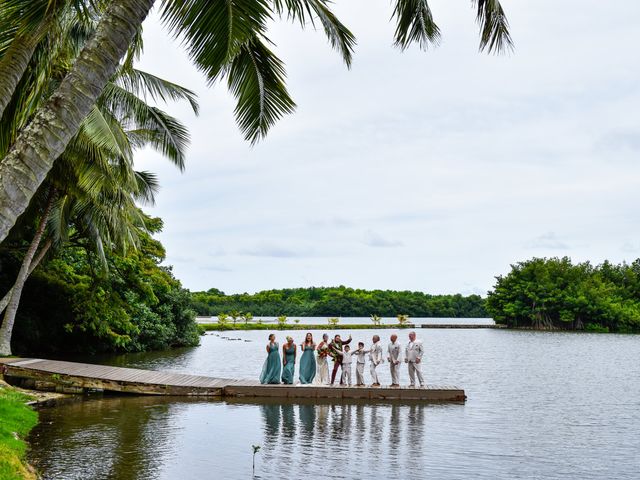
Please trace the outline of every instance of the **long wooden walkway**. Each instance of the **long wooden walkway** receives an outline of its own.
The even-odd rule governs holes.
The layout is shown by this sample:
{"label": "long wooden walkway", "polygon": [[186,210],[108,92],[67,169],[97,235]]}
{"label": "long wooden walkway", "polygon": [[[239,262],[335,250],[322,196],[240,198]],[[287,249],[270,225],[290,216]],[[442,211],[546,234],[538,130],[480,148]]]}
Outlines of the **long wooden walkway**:
{"label": "long wooden walkway", "polygon": [[155,371],[53,360],[12,358],[8,359],[0,358],[0,368],[8,382],[39,390],[51,390],[66,393],[82,393],[93,390],[124,393],[155,395],[178,395],[195,396],[291,398],[398,400],[409,400],[429,402],[463,402],[466,398],[464,390],[454,386],[439,386],[429,385],[424,388],[405,388],[281,385],[263,385],[256,381],[228,379]]}

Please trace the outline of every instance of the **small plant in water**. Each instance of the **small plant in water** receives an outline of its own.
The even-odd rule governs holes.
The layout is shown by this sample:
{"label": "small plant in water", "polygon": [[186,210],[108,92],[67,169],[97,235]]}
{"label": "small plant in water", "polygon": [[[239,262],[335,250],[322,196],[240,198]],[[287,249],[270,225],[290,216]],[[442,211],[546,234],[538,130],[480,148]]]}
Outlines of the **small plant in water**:
{"label": "small plant in water", "polygon": [[224,313],[220,313],[219,315],[218,313],[218,324],[223,328],[225,328],[227,325],[228,319],[228,315]]}
{"label": "small plant in water", "polygon": [[283,315],[277,317],[277,321],[279,329],[280,328],[284,328],[288,320],[289,319],[285,316]]}
{"label": "small plant in water", "polygon": [[300,323],[300,319],[296,319],[294,320],[295,324],[299,324]]}
{"label": "small plant in water", "polygon": [[331,326],[335,327],[339,322],[340,321],[339,318],[335,317],[333,317],[328,319],[328,324]]}
{"label": "small plant in water", "polygon": [[370,317],[374,325],[379,326],[381,323],[381,317],[375,314],[372,314]]}
{"label": "small plant in water", "polygon": [[242,317],[246,325],[253,319],[253,315],[249,312],[242,314]]}
{"label": "small plant in water", "polygon": [[259,445],[252,445],[253,455],[253,459],[252,468],[253,476],[255,476],[255,458],[256,454],[260,451],[261,446]]}
{"label": "small plant in water", "polygon": [[409,321],[409,315],[403,314],[398,314],[397,316],[398,322],[401,327],[403,327],[407,325]]}
{"label": "small plant in water", "polygon": [[236,326],[236,322],[238,318],[242,316],[242,313],[236,310],[232,310],[229,314],[233,322],[234,327]]}

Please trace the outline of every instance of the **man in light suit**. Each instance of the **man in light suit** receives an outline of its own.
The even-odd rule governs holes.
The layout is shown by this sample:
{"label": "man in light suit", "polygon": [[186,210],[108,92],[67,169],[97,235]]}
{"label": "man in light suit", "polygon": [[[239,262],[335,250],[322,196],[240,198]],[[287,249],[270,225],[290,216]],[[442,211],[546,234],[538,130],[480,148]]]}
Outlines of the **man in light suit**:
{"label": "man in light suit", "polygon": [[380,337],[377,335],[373,335],[373,343],[370,349],[370,372],[372,380],[372,386],[376,387],[380,386],[379,380],[376,372],[376,368],[379,364],[383,362],[383,357],[382,348],[380,344]]}
{"label": "man in light suit", "polygon": [[415,387],[415,377],[417,377],[421,387],[424,387],[424,380],[421,371],[421,363],[423,355],[423,349],[422,342],[416,339],[416,335],[414,331],[409,333],[409,342],[406,348],[405,357],[405,361],[408,365],[408,370],[410,381],[410,387]]}
{"label": "man in light suit", "polygon": [[391,342],[388,346],[388,358],[390,370],[392,381],[391,387],[399,387],[400,364],[401,352],[401,347],[399,342],[397,342],[397,335],[393,334],[390,338]]}

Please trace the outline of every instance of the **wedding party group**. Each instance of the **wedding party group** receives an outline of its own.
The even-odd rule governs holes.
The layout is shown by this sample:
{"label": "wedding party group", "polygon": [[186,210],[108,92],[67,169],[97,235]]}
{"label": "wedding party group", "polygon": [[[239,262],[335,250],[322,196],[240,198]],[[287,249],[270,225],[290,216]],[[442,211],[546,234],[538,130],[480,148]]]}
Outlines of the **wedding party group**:
{"label": "wedding party group", "polygon": [[[299,364],[299,385],[334,385],[337,375],[341,386],[352,386],[352,365],[355,359],[355,386],[365,386],[365,367],[367,356],[369,360],[369,369],[372,387],[380,387],[377,367],[384,362],[383,349],[378,335],[373,336],[371,345],[366,350],[364,342],[358,342],[357,348],[351,349],[352,337],[344,340],[337,334],[331,342],[328,335],[324,334],[321,343],[315,344],[312,333],[307,333],[304,342],[299,345],[301,353]],[[282,358],[280,354],[280,347],[276,340],[275,334],[270,334],[268,338],[269,342],[266,346],[267,356],[259,379],[262,384],[294,384],[295,368],[298,357],[298,347],[291,336],[286,336],[286,342],[282,347]],[[416,387],[416,378],[421,388],[425,385],[421,369],[423,350],[422,342],[416,338],[416,333],[412,331],[408,334],[409,340],[404,350],[404,362],[408,365],[409,387]],[[400,368],[402,361],[402,348],[397,336],[393,334],[387,347],[387,355],[392,381],[390,387],[400,387]],[[329,358],[333,359],[333,369],[329,373]]]}

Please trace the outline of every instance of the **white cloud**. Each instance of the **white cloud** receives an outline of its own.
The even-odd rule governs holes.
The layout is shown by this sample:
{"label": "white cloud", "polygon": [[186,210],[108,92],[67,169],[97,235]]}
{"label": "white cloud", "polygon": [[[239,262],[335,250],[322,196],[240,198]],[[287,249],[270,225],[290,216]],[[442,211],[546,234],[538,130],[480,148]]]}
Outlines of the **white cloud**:
{"label": "white cloud", "polygon": [[527,248],[536,249],[566,250],[572,248],[566,243],[560,239],[558,237],[554,232],[549,232],[538,236],[526,244]]}
{"label": "white cloud", "polygon": [[374,231],[370,230],[366,232],[366,237],[364,241],[365,244],[371,247],[378,247],[382,248],[397,247],[403,246],[403,242],[399,240],[385,238]]}

